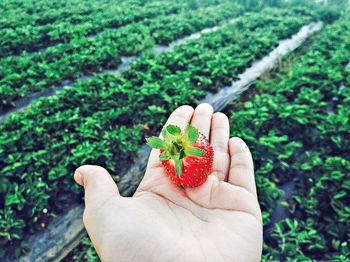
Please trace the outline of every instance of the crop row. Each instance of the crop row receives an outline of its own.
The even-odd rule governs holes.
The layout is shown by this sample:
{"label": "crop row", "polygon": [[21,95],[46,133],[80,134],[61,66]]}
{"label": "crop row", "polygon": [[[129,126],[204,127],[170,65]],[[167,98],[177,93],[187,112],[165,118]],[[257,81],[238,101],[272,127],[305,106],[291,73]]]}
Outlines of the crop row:
{"label": "crop row", "polygon": [[[13,26],[15,27],[29,25],[42,25],[48,23],[54,23],[58,19],[66,19],[71,17],[75,15],[84,14],[88,15],[92,10],[90,5],[85,1],[72,0],[66,1],[60,1],[50,2],[52,1],[39,0],[34,2],[29,0],[18,1],[12,0],[8,0],[0,2],[0,29],[1,29]],[[93,3],[94,7],[98,9],[102,6],[108,2],[106,1],[99,1],[100,5]],[[81,8],[80,11],[74,8],[75,6]],[[13,21],[15,23],[13,25],[9,22]],[[14,13],[16,15],[14,18]]]}
{"label": "crop row", "polygon": [[83,38],[75,40],[68,44],[62,44],[49,48],[45,52],[37,54],[31,57],[9,57],[2,60],[0,64],[0,112],[5,110],[15,105],[16,100],[29,96],[33,93],[48,88],[60,85],[66,80],[73,80],[84,74],[92,74],[107,69],[116,68],[120,63],[121,55],[133,55],[146,49],[152,46],[156,43],[168,43],[177,38],[197,31],[206,27],[212,26],[229,18],[237,16],[242,10],[236,5],[232,4],[224,4],[213,7],[208,7],[173,15],[159,16],[154,19],[126,26],[119,29],[107,30],[93,39]]}
{"label": "crop row", "polygon": [[[277,204],[287,206],[290,211],[290,217],[275,225],[265,248],[264,261],[285,261],[289,259],[301,261],[346,261],[345,258],[350,256],[349,238],[350,218],[349,200],[350,188],[350,162],[348,151],[350,147],[349,110],[350,103],[349,80],[350,70],[345,68],[350,56],[350,17],[344,17],[332,25],[327,26],[322,33],[314,38],[308,49],[301,50],[302,55],[285,60],[277,71],[257,81],[243,99],[226,109],[226,113],[233,112],[231,118],[232,135],[242,137],[248,144],[254,154],[259,195],[259,201],[263,209],[265,225],[269,223],[269,214]],[[276,190],[276,186],[265,187],[266,181],[280,185],[293,180],[295,184],[292,198],[286,202],[275,203],[279,194]],[[346,87],[340,88],[344,83]]]}
{"label": "crop row", "polygon": [[[103,100],[112,99],[111,92],[115,86],[124,85],[127,92],[133,94],[136,88],[148,83],[160,80],[170,74],[174,74],[188,70],[192,71],[197,70],[193,74],[195,78],[192,82],[199,87],[214,91],[223,85],[229,85],[234,77],[251,62],[256,59],[255,55],[261,56],[271,49],[271,46],[275,45],[279,39],[287,36],[299,29],[301,25],[310,21],[310,17],[289,18],[284,22],[280,11],[268,11],[260,15],[254,14],[243,17],[233,25],[224,27],[216,34],[210,34],[202,36],[201,41],[193,41],[176,49],[177,52],[166,54],[157,59],[157,63],[153,65],[154,55],[145,55],[119,78],[115,78],[109,75],[98,77],[91,82],[84,83],[78,82],[73,88],[65,90],[56,97],[44,100],[44,104],[33,107],[24,114],[14,115],[18,117],[25,117],[35,120],[38,125],[42,120],[69,109],[76,109],[81,99],[85,99],[81,106],[88,105],[101,96],[109,95]],[[2,125],[11,130],[19,130],[22,123],[15,118]],[[100,104],[92,108],[87,108],[86,116],[94,112],[115,107]],[[219,66],[216,62],[223,62],[226,66]],[[240,49],[245,50],[240,54],[234,54]],[[202,54],[203,49],[208,50],[207,54]],[[253,39],[255,45],[248,46]],[[230,61],[234,65],[226,67]],[[205,67],[198,66],[206,62]],[[194,62],[188,64],[189,59]],[[260,30],[254,29],[260,26]],[[220,52],[215,52],[220,48]],[[108,84],[113,84],[112,88]],[[266,30],[265,36],[263,30]],[[240,62],[243,57],[244,61]],[[32,135],[31,139],[35,139]],[[52,130],[57,131],[57,128]]]}
{"label": "crop row", "polygon": [[72,88],[64,90],[55,97],[43,99],[21,114],[15,114],[0,127],[0,170],[3,175],[0,179],[1,185],[7,185],[0,192],[5,204],[0,214],[4,243],[11,244],[21,247],[18,239],[22,237],[24,230],[32,232],[46,225],[51,216],[65,211],[67,207],[79,198],[77,191],[71,180],[71,174],[76,166],[86,163],[93,163],[103,165],[113,173],[121,173],[143,141],[142,135],[155,133],[170,111],[179,105],[186,103],[195,103],[209,90],[213,91],[224,85],[230,84],[245,67],[271,50],[281,38],[285,38],[296,32],[301,26],[310,22],[314,17],[298,15],[299,11],[282,11],[269,9],[259,14],[251,14],[243,17],[234,24],[226,26],[216,32],[205,35],[198,41],[192,41],[158,57],[147,53],[120,77],[106,75],[97,77],[87,82],[79,82]]}
{"label": "crop row", "polygon": [[[10,26],[0,29],[0,57],[12,55],[19,55],[25,51],[33,52],[45,47],[59,43],[67,43],[74,39],[83,37],[100,32],[107,28],[117,28],[131,23],[135,23],[147,19],[153,18],[160,15],[167,15],[179,13],[185,10],[191,10],[188,2],[184,1],[177,2],[161,1],[152,1],[142,5],[138,1],[130,0],[119,3],[107,2],[102,4],[96,1],[79,10],[81,4],[71,9],[80,11],[84,14],[76,14],[67,19],[62,18],[54,23],[42,25],[34,25],[16,26],[16,22]],[[22,21],[16,17],[17,23]],[[51,12],[47,15],[52,16]],[[44,19],[45,15],[40,17]]]}
{"label": "crop row", "polygon": [[[103,0],[96,2],[81,1],[75,0],[48,2],[50,1],[41,0],[33,2],[29,0],[17,1],[6,0],[0,3],[0,29],[30,26],[37,26],[56,23],[59,20],[69,20],[76,16],[85,15],[89,15],[94,12],[101,12],[106,6],[111,4],[111,0]],[[130,3],[142,5],[142,1],[136,0],[128,3]]]}
{"label": "crop row", "polygon": [[[86,16],[90,17],[93,14],[98,14],[106,9],[106,7],[116,5],[125,5],[126,11],[129,4],[129,7],[140,6],[147,6],[148,3],[153,2],[159,3],[162,2],[167,2],[170,6],[171,2],[164,0],[129,0],[125,1],[119,0],[101,0],[97,1],[77,0],[68,0],[64,1],[60,0],[56,1],[38,0],[37,1],[25,0],[18,1],[16,0],[6,0],[0,2],[0,29],[27,26],[53,24],[61,20],[71,21],[73,23],[80,23],[85,19],[80,16]],[[181,0],[177,3],[186,4],[189,8],[194,9],[200,6],[217,4],[221,2],[220,0],[203,0],[197,1],[185,0]]]}

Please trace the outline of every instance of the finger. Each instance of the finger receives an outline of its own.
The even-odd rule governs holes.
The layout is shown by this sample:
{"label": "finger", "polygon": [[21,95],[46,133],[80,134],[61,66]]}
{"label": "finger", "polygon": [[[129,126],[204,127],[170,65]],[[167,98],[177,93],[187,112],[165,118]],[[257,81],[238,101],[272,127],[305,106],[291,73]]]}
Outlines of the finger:
{"label": "finger", "polygon": [[111,197],[115,196],[119,196],[119,192],[117,187],[109,173],[103,168],[99,166],[89,165],[85,165],[80,167],[75,171],[74,176],[75,181],[80,185],[84,187],[85,193],[85,206],[88,208],[94,208],[99,206]]}
{"label": "finger", "polygon": [[229,139],[229,151],[231,159],[228,182],[234,185],[236,185],[246,189],[255,196],[257,196],[255,182],[253,160],[250,151],[248,147],[243,140],[237,137]]}
{"label": "finger", "polygon": [[205,135],[208,140],[209,138],[210,130],[213,112],[213,108],[210,104],[204,103],[199,105],[198,105],[195,110],[192,118],[191,125],[192,125],[198,129],[201,133]]}
{"label": "finger", "polygon": [[213,174],[217,176],[219,180],[227,181],[229,167],[230,161],[228,150],[229,134],[229,122],[227,116],[224,114],[219,112],[214,114],[212,118],[211,129],[210,138],[211,136],[210,143],[214,150]]}
{"label": "finger", "polygon": [[165,125],[166,126],[171,125],[175,125],[179,126],[183,131],[186,128],[190,121],[192,117],[194,110],[191,106],[185,105],[183,105],[174,110],[172,114],[169,117]]}
{"label": "finger", "polygon": [[[178,107],[176,110],[175,109],[168,119],[165,125],[166,126],[170,125],[170,124],[179,126],[183,131],[187,126],[191,120],[194,110],[191,106],[186,105]],[[151,168],[155,167],[160,166],[161,163],[159,159],[159,150],[155,149],[154,148],[151,152],[148,163],[148,167],[146,168]]]}

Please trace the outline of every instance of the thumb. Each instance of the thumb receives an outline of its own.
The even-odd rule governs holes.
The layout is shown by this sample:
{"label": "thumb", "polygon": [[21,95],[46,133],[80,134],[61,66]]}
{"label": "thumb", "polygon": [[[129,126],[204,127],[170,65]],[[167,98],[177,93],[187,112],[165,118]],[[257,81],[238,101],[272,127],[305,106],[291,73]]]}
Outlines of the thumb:
{"label": "thumb", "polygon": [[116,185],[108,171],[102,167],[98,166],[90,165],[85,165],[80,167],[75,171],[74,176],[75,181],[80,185],[84,187],[85,193],[85,206],[91,208],[97,207],[104,203],[108,199],[114,196],[120,196],[118,189]]}

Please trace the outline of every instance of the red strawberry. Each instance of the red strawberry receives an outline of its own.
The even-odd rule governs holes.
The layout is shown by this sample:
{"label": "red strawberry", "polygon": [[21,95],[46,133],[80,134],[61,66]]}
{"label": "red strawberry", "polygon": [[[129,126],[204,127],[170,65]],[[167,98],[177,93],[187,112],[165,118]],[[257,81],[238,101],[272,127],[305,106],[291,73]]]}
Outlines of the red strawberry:
{"label": "red strawberry", "polygon": [[165,169],[166,174],[176,185],[186,187],[197,187],[205,182],[209,173],[211,172],[213,164],[213,149],[210,145],[208,139],[195,128],[190,125],[186,128],[185,132],[181,134],[181,129],[178,127],[173,125],[169,125],[162,130],[163,140],[157,137],[146,138],[147,144],[153,148],[160,149],[160,159]]}

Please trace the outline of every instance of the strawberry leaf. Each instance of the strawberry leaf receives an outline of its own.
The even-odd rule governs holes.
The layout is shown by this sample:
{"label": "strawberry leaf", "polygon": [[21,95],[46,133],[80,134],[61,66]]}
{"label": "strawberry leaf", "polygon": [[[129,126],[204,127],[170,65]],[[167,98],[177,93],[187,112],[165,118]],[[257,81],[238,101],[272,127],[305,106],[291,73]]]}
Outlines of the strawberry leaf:
{"label": "strawberry leaf", "polygon": [[165,160],[169,160],[170,158],[167,153],[168,152],[163,152],[163,153],[159,155],[160,160],[165,161]]}
{"label": "strawberry leaf", "polygon": [[199,133],[198,129],[197,129],[191,125],[188,125],[185,131],[185,133],[190,143],[191,144],[192,144],[197,141],[198,137],[199,137]]}
{"label": "strawberry leaf", "polygon": [[195,147],[189,147],[185,148],[185,154],[187,155],[199,157],[204,155],[205,154],[205,150],[200,149]]}
{"label": "strawberry leaf", "polygon": [[182,173],[182,162],[179,158],[175,158],[174,160],[175,166],[175,171],[178,176],[180,176]]}
{"label": "strawberry leaf", "polygon": [[168,125],[166,128],[167,132],[171,134],[172,135],[176,135],[181,133],[181,129],[177,126],[173,125]]}
{"label": "strawberry leaf", "polygon": [[154,136],[155,137],[152,137],[146,138],[147,143],[151,148],[160,149],[165,149],[166,147],[166,145],[164,141],[159,138]]}
{"label": "strawberry leaf", "polygon": [[161,134],[162,132],[162,136],[163,136],[165,140],[169,140],[171,135],[169,134],[166,128],[163,128]]}

